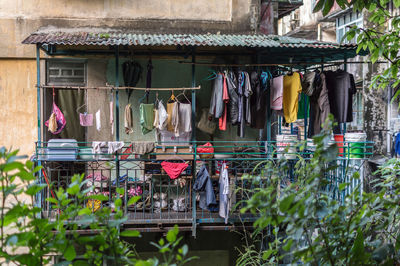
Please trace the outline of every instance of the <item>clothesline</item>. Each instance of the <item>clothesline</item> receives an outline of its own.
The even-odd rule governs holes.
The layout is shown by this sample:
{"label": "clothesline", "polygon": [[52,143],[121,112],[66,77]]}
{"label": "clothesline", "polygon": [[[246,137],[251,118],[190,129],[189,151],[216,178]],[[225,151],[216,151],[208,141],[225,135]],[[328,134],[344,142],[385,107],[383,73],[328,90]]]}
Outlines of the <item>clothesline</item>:
{"label": "clothesline", "polygon": [[41,85],[40,88],[68,89],[81,90],[87,90],[91,89],[98,90],[111,90],[113,89],[118,90],[123,90],[130,89],[134,90],[155,91],[175,91],[183,90],[181,91],[190,90],[197,90],[201,89],[201,86],[193,87],[172,88],[148,88],[128,87],[116,87],[112,86],[98,87],[75,86],[69,86],[53,85],[55,86],[49,85]]}
{"label": "clothesline", "polygon": [[[282,63],[273,63],[275,64],[268,63],[252,64],[254,63],[246,64],[219,64],[215,63],[199,62],[193,62],[179,61],[179,63],[184,64],[198,65],[211,66],[215,66],[236,67],[249,67],[276,66],[293,66],[293,67],[301,65],[314,65],[329,64],[333,65],[346,64],[358,64],[371,63],[373,62],[363,61],[340,61],[334,62],[336,61],[330,62],[304,62]],[[378,62],[374,62],[377,63],[388,63],[386,62],[380,61]]]}

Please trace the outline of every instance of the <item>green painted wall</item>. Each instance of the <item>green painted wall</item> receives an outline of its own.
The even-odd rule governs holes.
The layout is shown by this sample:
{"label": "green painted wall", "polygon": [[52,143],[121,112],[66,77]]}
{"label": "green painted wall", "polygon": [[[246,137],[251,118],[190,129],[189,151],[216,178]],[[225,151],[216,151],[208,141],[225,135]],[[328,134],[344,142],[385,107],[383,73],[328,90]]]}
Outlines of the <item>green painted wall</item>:
{"label": "green painted wall", "polygon": [[[183,87],[191,87],[192,82],[191,65],[187,64],[181,64],[175,60],[153,60],[152,87],[176,88]],[[154,131],[145,135],[142,134],[139,122],[139,99],[144,96],[144,91],[134,91],[129,102],[132,106],[133,120],[133,134],[127,135],[124,131],[124,110],[128,102],[127,94],[124,90],[119,93],[120,105],[120,139],[124,141],[155,141],[155,136]],[[200,118],[202,108],[208,108],[210,102],[212,87],[212,81],[204,80],[209,74],[210,69],[206,66],[196,66],[196,85],[201,85],[201,90],[197,92],[196,123]],[[259,134],[258,130],[247,127],[244,139],[237,137],[237,126],[231,126],[228,122],[228,127],[226,131],[220,131],[217,129],[214,135],[214,140],[257,140]],[[110,84],[115,84],[115,60],[110,58],[107,68],[107,82]],[[146,87],[147,60],[136,60],[142,65],[143,69],[142,77],[136,87]],[[196,132],[197,140],[209,140],[212,138],[208,135],[198,130]],[[159,92],[159,99],[163,99],[164,103],[169,99],[171,92]],[[150,92],[149,103],[154,102],[156,92]],[[119,80],[120,86],[124,85],[122,73]],[[126,59],[121,59],[120,74],[122,72],[122,64]],[[185,93],[189,95],[190,91]],[[175,91],[175,95],[179,93]]]}

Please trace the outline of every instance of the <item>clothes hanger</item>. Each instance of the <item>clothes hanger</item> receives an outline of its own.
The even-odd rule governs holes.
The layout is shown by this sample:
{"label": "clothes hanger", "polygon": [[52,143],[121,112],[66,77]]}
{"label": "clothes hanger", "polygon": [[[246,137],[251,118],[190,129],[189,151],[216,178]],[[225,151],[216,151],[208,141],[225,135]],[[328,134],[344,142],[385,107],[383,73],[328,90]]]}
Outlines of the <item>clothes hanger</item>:
{"label": "clothes hanger", "polygon": [[173,89],[170,97],[167,102],[167,103],[171,101],[174,102],[178,101],[177,100],[174,94],[174,90]]}
{"label": "clothes hanger", "polygon": [[139,103],[143,103],[141,102],[146,98],[147,98],[147,102],[148,102],[149,90],[150,89],[146,89],[145,94],[139,99]]}
{"label": "clothes hanger", "polygon": [[[76,110],[77,113],[80,113],[79,110],[86,106],[87,108],[87,100],[85,96],[87,95],[84,95],[84,104],[78,107]],[[88,113],[86,111],[83,113]]]}
{"label": "clothes hanger", "polygon": [[182,90],[184,91],[177,96],[176,95],[177,100],[179,96],[183,95],[184,97],[188,102],[190,105],[191,102],[185,94],[185,90]]}

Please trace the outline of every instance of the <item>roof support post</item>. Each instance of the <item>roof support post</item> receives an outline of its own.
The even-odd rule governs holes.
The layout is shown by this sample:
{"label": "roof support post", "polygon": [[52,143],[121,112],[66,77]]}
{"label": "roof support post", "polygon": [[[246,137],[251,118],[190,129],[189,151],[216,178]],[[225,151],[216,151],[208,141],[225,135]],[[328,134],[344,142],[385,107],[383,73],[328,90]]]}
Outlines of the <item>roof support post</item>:
{"label": "roof support post", "polygon": [[[193,129],[192,132],[192,142],[194,150],[194,158],[192,166],[192,179],[194,183],[194,181],[196,177],[196,162],[197,152],[196,131],[195,123],[196,121],[196,90],[192,90],[192,118],[191,116]],[[196,211],[196,193],[192,188],[192,236],[196,238],[196,228],[197,224]],[[193,89],[196,85],[195,70],[195,49],[196,48],[192,47],[192,87]]]}
{"label": "roof support post", "polygon": [[[42,143],[41,128],[41,89],[40,84],[41,82],[40,77],[41,73],[40,66],[40,52],[41,44],[36,44],[36,56],[37,78],[37,124],[38,130],[37,134],[38,134],[37,140],[38,140],[36,147],[36,154],[38,154],[42,153],[42,150],[37,147],[41,147]],[[41,192],[40,192],[36,194],[36,198],[34,204],[37,207],[42,208],[42,196]],[[38,171],[38,179],[40,185],[42,182],[42,171]],[[42,164],[41,160],[39,160],[40,156],[39,155],[38,162],[38,166],[41,166]],[[36,215],[36,216],[40,217],[42,213]]]}
{"label": "roof support post", "polygon": [[[119,141],[120,138],[119,133],[119,91],[117,88],[115,91],[115,102],[116,100],[115,108],[115,112],[116,120],[115,118],[116,124],[116,141]],[[119,86],[119,45],[115,46],[115,87],[118,88]],[[118,189],[119,185],[120,167],[120,165],[119,158],[118,153],[117,153],[115,157],[116,167],[116,186]],[[118,225],[118,231],[120,227]],[[119,196],[117,192],[117,197]],[[111,198],[111,193],[110,196]]]}

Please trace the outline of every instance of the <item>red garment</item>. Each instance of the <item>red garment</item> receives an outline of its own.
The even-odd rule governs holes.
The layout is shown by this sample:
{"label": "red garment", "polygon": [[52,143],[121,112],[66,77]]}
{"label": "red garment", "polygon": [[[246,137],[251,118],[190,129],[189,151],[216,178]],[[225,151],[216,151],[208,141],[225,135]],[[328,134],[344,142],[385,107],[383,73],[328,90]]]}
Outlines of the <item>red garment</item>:
{"label": "red garment", "polygon": [[164,161],[161,164],[162,167],[171,179],[175,179],[179,177],[182,172],[188,167],[188,164],[186,163],[175,163]]}
{"label": "red garment", "polygon": [[227,76],[223,75],[223,95],[224,107],[224,111],[223,115],[219,118],[219,129],[223,131],[227,130],[226,129],[227,121],[227,105],[229,101],[229,97],[227,85],[226,81],[226,77]]}

